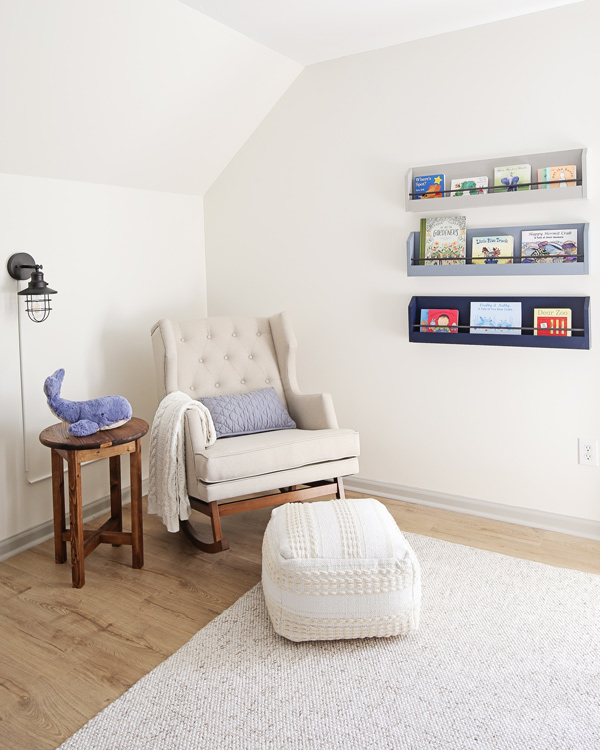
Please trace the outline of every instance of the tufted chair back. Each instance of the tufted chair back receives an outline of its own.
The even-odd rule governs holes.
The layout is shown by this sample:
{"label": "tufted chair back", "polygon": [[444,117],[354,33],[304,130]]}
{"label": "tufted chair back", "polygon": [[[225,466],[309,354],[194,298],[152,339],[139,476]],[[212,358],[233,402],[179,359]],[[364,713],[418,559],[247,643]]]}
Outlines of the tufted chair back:
{"label": "tufted chair back", "polygon": [[239,394],[272,386],[287,406],[286,392],[295,379],[295,373],[291,372],[296,342],[284,312],[269,318],[245,317],[215,317],[181,322],[165,319],[159,321],[152,329],[152,338],[159,399],[178,389],[195,399],[226,394]]}

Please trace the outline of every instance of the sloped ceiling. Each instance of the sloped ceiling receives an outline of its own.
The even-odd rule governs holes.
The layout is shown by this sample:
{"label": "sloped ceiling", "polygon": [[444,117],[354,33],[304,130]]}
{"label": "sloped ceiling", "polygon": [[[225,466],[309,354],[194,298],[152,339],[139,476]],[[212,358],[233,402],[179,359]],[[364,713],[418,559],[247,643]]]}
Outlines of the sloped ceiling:
{"label": "sloped ceiling", "polygon": [[180,0],[186,4],[281,53],[306,65],[488,23],[576,2],[582,0]]}
{"label": "sloped ceiling", "polygon": [[0,0],[0,172],[202,195],[301,70],[303,66],[174,0]]}

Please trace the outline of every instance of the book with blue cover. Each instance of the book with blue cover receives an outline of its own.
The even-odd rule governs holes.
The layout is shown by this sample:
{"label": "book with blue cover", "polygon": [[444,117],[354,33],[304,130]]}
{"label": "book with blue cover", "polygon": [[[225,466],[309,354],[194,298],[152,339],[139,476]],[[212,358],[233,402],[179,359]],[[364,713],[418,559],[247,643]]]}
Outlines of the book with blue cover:
{"label": "book with blue cover", "polygon": [[470,303],[470,333],[475,334],[484,333],[488,334],[521,335],[521,302],[508,302],[474,301]]}
{"label": "book with blue cover", "polygon": [[414,199],[419,199],[440,198],[444,197],[445,183],[445,176],[441,174],[428,175],[418,176],[414,178]]}

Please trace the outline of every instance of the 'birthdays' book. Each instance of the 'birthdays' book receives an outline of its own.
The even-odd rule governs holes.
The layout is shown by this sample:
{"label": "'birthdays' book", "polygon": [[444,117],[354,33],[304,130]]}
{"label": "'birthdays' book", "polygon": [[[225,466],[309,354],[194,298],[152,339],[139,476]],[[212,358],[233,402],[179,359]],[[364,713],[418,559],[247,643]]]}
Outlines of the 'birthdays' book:
{"label": "'birthdays' book", "polygon": [[571,187],[576,185],[577,170],[576,165],[562,165],[564,166],[546,167],[538,170],[538,182],[544,182],[552,184],[542,184],[538,185],[538,189]]}
{"label": "'birthdays' book", "polygon": [[527,164],[494,167],[494,192],[511,192],[519,190],[529,190],[531,181],[531,165]]}
{"label": "'birthdays' book", "polygon": [[421,309],[420,328],[421,332],[450,333],[458,333],[458,310],[448,309]]}
{"label": "'birthdays' book", "polygon": [[481,333],[517,335],[521,335],[521,302],[492,302],[480,301],[470,303],[470,333],[477,334]]}
{"label": "'birthdays' book", "polygon": [[419,176],[414,178],[414,199],[427,199],[431,198],[444,197],[445,181],[445,176],[442,174],[429,175]]}
{"label": "'birthdays' book", "polygon": [[479,177],[473,177],[453,179],[451,182],[451,197],[457,196],[458,197],[465,195],[475,195],[487,193],[488,181],[488,176],[481,176]]}
{"label": "'birthdays' book", "polygon": [[485,237],[472,237],[472,264],[509,264],[513,262],[514,248],[514,238],[510,235],[505,236]]}
{"label": "'birthdays' book", "polygon": [[534,335],[545,336],[553,335],[560,336],[571,336],[571,309],[567,308],[534,308]]}
{"label": "'birthdays' book", "polygon": [[443,265],[466,264],[466,218],[461,216],[450,216],[448,217],[437,217],[421,219],[420,244],[420,258],[424,261],[422,265]]}
{"label": "'birthdays' book", "polygon": [[521,263],[550,263],[577,262],[577,231],[574,227],[565,229],[529,230],[521,232]]}

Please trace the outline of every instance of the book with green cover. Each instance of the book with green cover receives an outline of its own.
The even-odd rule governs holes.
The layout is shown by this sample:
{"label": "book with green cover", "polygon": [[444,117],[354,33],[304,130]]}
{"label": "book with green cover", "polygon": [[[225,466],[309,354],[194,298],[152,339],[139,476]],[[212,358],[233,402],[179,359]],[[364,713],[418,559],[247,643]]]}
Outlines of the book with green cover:
{"label": "book with green cover", "polygon": [[461,216],[450,216],[448,217],[434,217],[421,220],[420,249],[421,265],[445,265],[466,264],[466,218]]}

